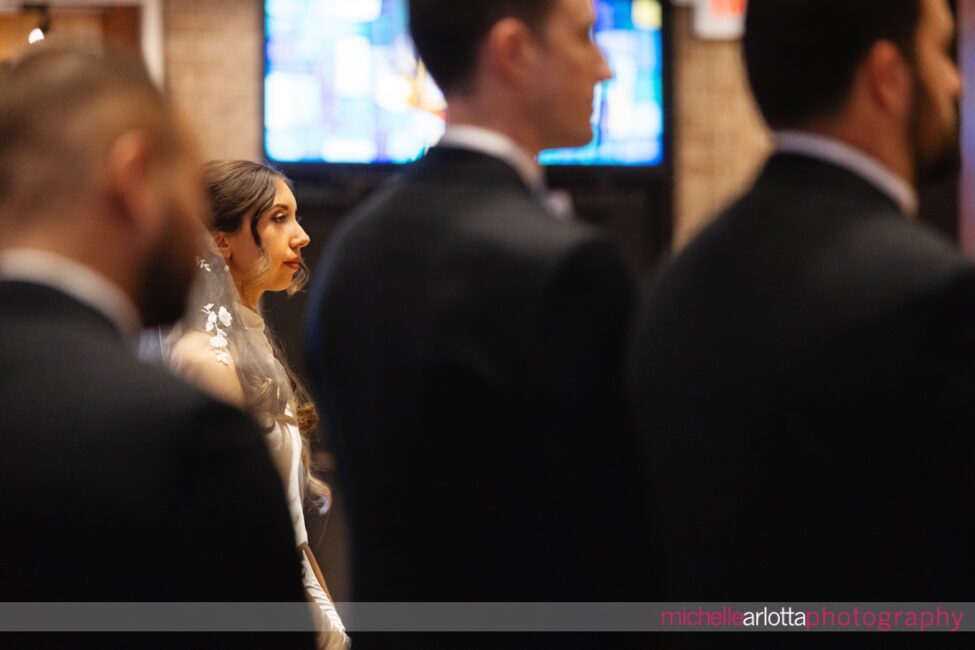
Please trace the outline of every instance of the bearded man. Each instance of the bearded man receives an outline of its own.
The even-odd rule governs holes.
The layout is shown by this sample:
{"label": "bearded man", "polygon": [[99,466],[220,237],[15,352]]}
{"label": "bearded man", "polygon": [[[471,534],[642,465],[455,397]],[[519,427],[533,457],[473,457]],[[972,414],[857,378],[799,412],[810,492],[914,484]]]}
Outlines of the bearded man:
{"label": "bearded man", "polygon": [[[41,49],[0,73],[0,483],[0,510],[5,524],[0,546],[0,602],[299,602],[303,600],[295,543],[281,485],[258,428],[241,413],[202,394],[159,369],[140,364],[131,348],[141,327],[170,323],[182,315],[198,249],[201,222],[207,215],[201,165],[193,139],[139,62],[78,51]],[[312,636],[295,634],[270,641],[261,635],[202,640],[175,636],[98,639],[99,647],[187,646],[313,647]],[[78,641],[32,636],[21,648],[51,642],[62,648]],[[71,630],[69,622],[51,619],[50,627]]]}
{"label": "bearded man", "polygon": [[661,601],[967,601],[975,592],[975,527],[964,511],[975,493],[975,425],[970,396],[975,384],[975,269],[951,244],[917,222],[916,177],[939,164],[957,143],[960,78],[952,58],[953,20],[945,0],[751,0],[746,20],[745,61],[754,96],[775,136],[775,151],[753,185],[658,276],[644,305],[634,341],[630,394],[649,469],[657,558],[665,583]]}

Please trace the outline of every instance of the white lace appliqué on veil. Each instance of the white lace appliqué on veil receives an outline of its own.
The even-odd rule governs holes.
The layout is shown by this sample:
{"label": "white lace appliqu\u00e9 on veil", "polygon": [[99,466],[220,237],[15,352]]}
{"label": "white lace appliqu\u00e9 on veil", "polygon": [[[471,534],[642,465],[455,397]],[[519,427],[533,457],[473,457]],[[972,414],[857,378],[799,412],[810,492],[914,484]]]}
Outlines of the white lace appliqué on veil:
{"label": "white lace appliqu\u00e9 on veil", "polygon": [[[227,308],[223,305],[219,306],[218,310],[214,311],[215,304],[211,303],[204,306],[201,312],[207,316],[205,328],[206,332],[213,334],[210,340],[210,345],[218,362],[229,366],[231,359],[228,348],[229,344],[226,331],[219,326],[230,328],[233,322],[233,317]],[[203,258],[197,258],[197,263],[200,269],[210,273],[212,268]]]}
{"label": "white lace appliqu\u00e9 on veil", "polygon": [[225,365],[230,365],[231,358],[228,349],[227,332],[219,326],[222,325],[228,329],[231,325],[233,320],[231,315],[225,306],[220,306],[218,311],[213,311],[214,304],[207,304],[201,311],[208,316],[205,328],[208,333],[213,333],[214,335],[210,340],[210,345],[215,354],[217,361]]}

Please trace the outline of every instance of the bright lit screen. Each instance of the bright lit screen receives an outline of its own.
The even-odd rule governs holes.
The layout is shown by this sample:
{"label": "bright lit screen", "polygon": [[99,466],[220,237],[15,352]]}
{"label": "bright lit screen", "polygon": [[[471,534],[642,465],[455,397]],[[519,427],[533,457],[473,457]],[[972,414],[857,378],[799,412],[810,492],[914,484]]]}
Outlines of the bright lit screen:
{"label": "bright lit screen", "polygon": [[[445,105],[442,95],[415,57],[407,31],[406,0],[266,0],[265,147],[268,157],[275,162],[378,163],[406,163],[419,157],[443,135]],[[613,70],[614,78],[597,88],[592,121],[594,140],[583,148],[542,152],[540,162],[551,165],[651,166],[662,163],[664,122],[662,73],[661,0],[596,0],[597,23],[594,36]]]}

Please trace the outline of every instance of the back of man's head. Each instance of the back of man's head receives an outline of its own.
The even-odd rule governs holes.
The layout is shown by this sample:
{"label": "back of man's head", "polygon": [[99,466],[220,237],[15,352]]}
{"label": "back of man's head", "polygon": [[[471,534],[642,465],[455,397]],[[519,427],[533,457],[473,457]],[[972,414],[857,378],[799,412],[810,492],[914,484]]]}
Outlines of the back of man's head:
{"label": "back of man's head", "polygon": [[17,219],[38,219],[57,213],[64,219],[63,208],[87,199],[99,180],[100,165],[113,141],[124,132],[136,130],[150,135],[159,158],[168,157],[179,149],[180,144],[170,108],[162,93],[153,83],[141,63],[124,55],[105,55],[74,49],[39,49],[0,72],[0,213],[9,226],[28,226],[36,224],[17,223]]}
{"label": "back of man's head", "polygon": [[445,94],[467,91],[476,71],[478,53],[485,37],[500,20],[509,17],[520,19],[537,32],[557,0],[409,0],[410,31],[415,47],[434,79]]}
{"label": "back of man's head", "polygon": [[199,163],[192,139],[160,90],[154,85],[141,62],[121,54],[104,55],[72,49],[48,50],[40,49],[0,73],[0,247],[25,247],[45,250],[90,267],[123,290],[138,308],[146,325],[170,322],[182,314],[206,208]]}
{"label": "back of man's head", "polygon": [[749,80],[758,105],[770,127],[777,129],[801,127],[810,120],[829,116],[840,110],[849,96],[857,67],[876,42],[886,40],[897,46],[908,61],[914,62],[914,45],[921,12],[920,0],[750,0],[747,12],[744,54]]}

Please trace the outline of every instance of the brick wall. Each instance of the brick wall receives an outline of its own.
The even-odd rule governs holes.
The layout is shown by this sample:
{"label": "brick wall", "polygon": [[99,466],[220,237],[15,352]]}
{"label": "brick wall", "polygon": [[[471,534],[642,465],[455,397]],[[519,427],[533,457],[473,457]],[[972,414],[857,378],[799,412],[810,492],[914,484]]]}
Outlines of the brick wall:
{"label": "brick wall", "polygon": [[[676,145],[675,235],[678,246],[688,241],[716,211],[742,190],[767,152],[768,140],[749,96],[740,59],[740,42],[704,41],[692,37],[690,9],[682,7],[674,9]],[[198,127],[206,157],[256,158],[262,153],[260,104],[262,57],[261,15],[263,3],[259,0],[165,0],[164,8],[167,85],[174,98]]]}
{"label": "brick wall", "polygon": [[675,242],[678,247],[686,243],[709,221],[712,216],[746,187],[769,150],[769,138],[750,95],[741,59],[740,41],[704,41],[693,36],[691,10],[686,7],[674,8],[675,154]]}
{"label": "brick wall", "polygon": [[200,137],[204,155],[208,158],[258,158],[262,153],[260,103],[262,90],[263,48],[262,19],[263,3],[259,0],[164,0],[164,39],[167,89],[195,127]]}

